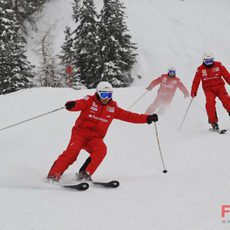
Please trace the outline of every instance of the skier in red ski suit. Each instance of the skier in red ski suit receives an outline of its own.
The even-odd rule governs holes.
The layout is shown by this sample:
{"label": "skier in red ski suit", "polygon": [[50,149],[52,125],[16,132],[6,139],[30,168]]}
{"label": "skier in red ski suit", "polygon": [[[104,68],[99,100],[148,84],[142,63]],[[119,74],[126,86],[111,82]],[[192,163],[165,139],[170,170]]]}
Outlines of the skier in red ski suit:
{"label": "skier in red ski suit", "polygon": [[93,95],[87,96],[83,99],[74,101],[70,101],[65,104],[66,109],[73,112],[80,111],[81,112],[72,130],[71,138],[66,150],[62,153],[54,163],[49,172],[47,178],[52,181],[58,181],[64,172],[77,158],[82,149],[86,150],[91,155],[89,157],[80,169],[78,176],[79,179],[86,179],[91,180],[91,176],[98,167],[104,158],[107,152],[107,147],[103,140],[110,125],[113,119],[117,119],[133,123],[146,123],[150,124],[159,120],[157,114],[148,115],[133,113],[120,108],[112,98],[112,86],[107,82],[100,82],[97,87],[97,92]]}
{"label": "skier in red ski suit", "polygon": [[218,119],[216,109],[216,97],[218,97],[229,114],[230,116],[230,98],[225,88],[225,84],[224,79],[230,85],[230,75],[226,68],[219,62],[214,61],[214,57],[212,53],[207,53],[203,55],[203,63],[197,69],[193,82],[191,90],[191,94],[192,98],[196,97],[198,88],[201,80],[202,82],[202,86],[205,94],[206,100],[206,109],[208,117],[208,121],[212,126],[212,128],[218,130],[219,128],[218,123]]}
{"label": "skier in red ski suit", "polygon": [[163,74],[159,77],[153,80],[146,89],[150,91],[151,90],[157,85],[160,84],[157,95],[154,101],[147,109],[145,113],[147,114],[151,114],[156,111],[159,107],[158,113],[164,113],[168,106],[170,105],[173,98],[178,87],[181,90],[184,95],[185,98],[189,97],[189,92],[180,80],[176,75],[176,70],[173,68],[169,68],[167,74]]}

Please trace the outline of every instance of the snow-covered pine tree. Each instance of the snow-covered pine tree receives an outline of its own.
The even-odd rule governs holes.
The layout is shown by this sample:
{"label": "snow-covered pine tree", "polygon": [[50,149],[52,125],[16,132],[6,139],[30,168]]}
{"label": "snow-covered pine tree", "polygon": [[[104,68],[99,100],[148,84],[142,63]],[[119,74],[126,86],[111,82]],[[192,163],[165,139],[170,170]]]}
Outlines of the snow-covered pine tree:
{"label": "snow-covered pine tree", "polygon": [[53,38],[51,32],[50,32],[52,28],[50,28],[50,30],[46,32],[46,33],[42,40],[41,49],[42,61],[37,74],[36,79],[37,80],[39,81],[41,86],[48,87],[59,87],[63,86],[61,80],[61,76],[58,72],[57,69],[58,69],[55,56],[53,56],[53,48],[52,46],[53,42]]}
{"label": "snow-covered pine tree", "polygon": [[101,66],[100,70],[101,80],[105,80],[110,82],[113,86],[122,87],[128,86],[132,83],[133,79],[130,73],[133,65],[136,61],[136,55],[134,52],[136,48],[136,44],[131,42],[131,37],[128,33],[127,26],[125,20],[125,14],[124,10],[125,8],[124,4],[117,0],[104,0],[104,6],[101,11],[100,18],[100,26],[99,30],[100,38],[100,54]]}
{"label": "snow-covered pine tree", "polygon": [[24,6],[25,12],[29,15],[33,14],[35,11],[42,7],[43,4],[47,2],[47,0],[17,0],[21,2],[19,3]]}
{"label": "snow-covered pine tree", "polygon": [[[73,32],[73,41],[74,59],[74,63],[73,63],[76,68],[80,69],[80,73],[78,75],[82,84],[89,88],[95,87],[95,86],[99,80],[98,77],[98,65],[99,61],[98,50],[98,34],[97,23],[98,17],[93,0],[83,0],[82,6],[79,8],[79,1],[75,0],[75,4],[78,4],[74,8],[74,14],[73,16],[77,24],[77,28]],[[79,79],[74,79],[75,81],[79,80]]]}
{"label": "snow-covered pine tree", "polygon": [[[34,24],[33,18],[31,16],[35,11],[39,10],[42,6],[47,0],[12,0],[14,8],[13,8],[15,12],[17,19],[21,26],[25,26],[23,24],[26,19],[32,24]],[[24,29],[25,31],[25,28]]]}
{"label": "snow-covered pine tree", "polygon": [[13,4],[12,0],[0,0],[0,62],[0,94],[4,94],[16,91],[23,88],[27,88],[32,86],[31,80],[32,78],[32,67],[28,61],[25,55],[25,41],[20,31],[20,26],[16,18],[13,8]]}
{"label": "snow-covered pine tree", "polygon": [[73,15],[72,15],[75,22],[76,23],[79,21],[78,16],[79,18],[81,5],[80,2],[82,0],[74,0],[73,7]]}
{"label": "snow-covered pine tree", "polygon": [[66,74],[66,70],[70,65],[73,70],[74,66],[74,57],[73,44],[73,40],[71,36],[71,32],[70,27],[66,27],[64,32],[65,36],[65,41],[61,48],[62,48],[61,52],[62,53],[58,56],[61,61],[60,63],[61,68],[60,72],[62,76],[63,81],[64,81],[66,86],[71,87],[71,86],[73,87],[74,85],[72,81],[72,79],[74,79],[76,78],[78,73],[73,72],[68,74],[67,72]]}
{"label": "snow-covered pine tree", "polygon": [[61,64],[65,67],[69,66],[67,65],[72,65],[74,61],[74,57],[73,44],[73,39],[71,37],[71,32],[70,27],[66,27],[64,32],[65,36],[65,41],[61,48],[62,48],[61,53],[59,56],[59,57],[61,60]]}

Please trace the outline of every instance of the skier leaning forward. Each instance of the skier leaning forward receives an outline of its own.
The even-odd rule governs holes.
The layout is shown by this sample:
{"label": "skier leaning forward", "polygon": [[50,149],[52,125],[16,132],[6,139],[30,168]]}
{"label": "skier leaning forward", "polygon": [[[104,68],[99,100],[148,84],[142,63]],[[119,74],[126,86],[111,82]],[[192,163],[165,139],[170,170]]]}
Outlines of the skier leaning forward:
{"label": "skier leaning forward", "polygon": [[150,104],[145,113],[147,114],[151,114],[157,110],[158,109],[158,114],[163,114],[167,108],[171,103],[178,87],[184,95],[184,99],[185,98],[189,97],[189,92],[180,80],[176,75],[176,71],[174,67],[170,67],[167,74],[163,74],[159,77],[153,80],[146,89],[149,91],[151,90],[156,86],[160,84],[157,95],[152,104]]}
{"label": "skier leaning forward", "polygon": [[120,108],[112,98],[112,94],[113,90],[111,84],[107,82],[101,82],[97,86],[95,95],[86,96],[84,99],[74,101],[70,101],[65,104],[66,109],[70,111],[81,111],[81,112],[72,130],[71,138],[66,150],[57,158],[50,170],[47,177],[48,180],[58,182],[65,171],[70,165],[74,163],[82,149],[86,150],[90,155],[86,161],[80,169],[78,176],[78,179],[82,179],[91,180],[91,176],[96,170],[104,158],[107,152],[107,147],[103,140],[104,137],[113,119],[117,119],[133,123],[146,123],[150,124],[159,120],[157,114],[150,115],[133,113]]}

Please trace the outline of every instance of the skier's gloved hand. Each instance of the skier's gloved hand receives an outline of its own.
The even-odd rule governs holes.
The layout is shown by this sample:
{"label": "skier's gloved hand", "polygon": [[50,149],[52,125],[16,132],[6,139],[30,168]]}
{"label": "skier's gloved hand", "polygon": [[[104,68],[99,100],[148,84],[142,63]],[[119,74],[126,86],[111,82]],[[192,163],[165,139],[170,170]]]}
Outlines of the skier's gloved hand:
{"label": "skier's gloved hand", "polygon": [[191,97],[193,98],[197,96],[197,92],[191,92]]}
{"label": "skier's gloved hand", "polygon": [[75,107],[76,103],[75,101],[69,101],[65,104],[65,108],[68,110],[69,110]]}
{"label": "skier's gloved hand", "polygon": [[151,87],[146,87],[146,90],[151,91],[152,90]]}
{"label": "skier's gloved hand", "polygon": [[152,114],[151,116],[150,114],[147,118],[147,123],[150,124],[153,122],[157,122],[158,120],[158,115],[156,114]]}

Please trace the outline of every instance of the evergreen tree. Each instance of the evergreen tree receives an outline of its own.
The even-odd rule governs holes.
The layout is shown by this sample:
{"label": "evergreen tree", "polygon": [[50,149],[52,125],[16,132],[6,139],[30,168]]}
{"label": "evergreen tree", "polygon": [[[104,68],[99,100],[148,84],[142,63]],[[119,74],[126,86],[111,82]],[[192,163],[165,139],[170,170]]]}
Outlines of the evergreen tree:
{"label": "evergreen tree", "polygon": [[136,60],[136,55],[133,51],[136,49],[135,44],[131,42],[131,36],[127,33],[128,31],[125,21],[125,15],[124,8],[125,10],[124,4],[117,0],[104,0],[104,6],[101,11],[100,20],[100,29],[99,27],[100,35],[100,54],[101,64],[100,71],[101,79],[108,81],[114,86],[120,87],[121,86],[128,86],[132,83],[133,79],[130,74],[132,67]]}
{"label": "evergreen tree", "polygon": [[80,69],[79,77],[82,84],[89,88],[95,87],[97,81],[98,71],[98,42],[97,25],[97,21],[98,17],[93,0],[83,0],[82,6],[79,8],[79,1],[75,1],[76,4],[74,8],[74,18],[78,25],[76,29],[73,33],[73,39],[74,61],[74,66]]}
{"label": "evergreen tree", "polygon": [[17,0],[21,3],[19,4],[25,7],[22,8],[24,8],[26,13],[29,15],[33,14],[34,12],[40,8],[41,8],[42,5],[46,2],[48,1],[46,0]]}
{"label": "evergreen tree", "polygon": [[81,7],[80,2],[82,0],[74,0],[73,9],[73,18],[76,24],[79,20],[80,10]]}
{"label": "evergreen tree", "polygon": [[69,65],[72,65],[74,61],[74,57],[73,44],[73,40],[71,36],[71,34],[70,27],[66,27],[64,32],[65,34],[65,41],[63,45],[62,46],[61,55],[60,53],[59,57],[61,60],[61,64],[66,67]]}
{"label": "evergreen tree", "polygon": [[[42,6],[47,0],[12,0],[14,8],[13,6],[13,8],[15,12],[17,19],[20,25],[23,26],[24,21],[27,19],[30,23],[35,24],[31,16],[34,12],[41,8]],[[24,29],[25,31],[25,28]]]}
{"label": "evergreen tree", "polygon": [[128,86],[132,83],[131,70],[136,60],[136,55],[134,52],[136,48],[136,44],[131,42],[131,37],[128,33],[128,30],[125,21],[124,5],[118,0],[104,0],[104,6],[99,17],[96,12],[93,0],[83,0],[82,7],[79,0],[74,0],[73,17],[78,27],[71,33],[69,29],[65,31],[66,36],[64,46],[63,44],[61,58],[63,65],[71,64],[76,68],[80,69],[80,73],[77,74],[78,78],[74,78],[89,88],[95,87],[101,80],[109,81],[113,86],[122,87]]}
{"label": "evergreen tree", "polygon": [[17,21],[16,16],[13,9],[13,4],[12,0],[0,0],[0,74],[0,93],[3,94],[9,93],[23,88],[27,88],[32,86],[31,80],[32,76],[32,67],[28,61],[25,55],[25,43],[23,37],[20,32],[20,26]]}
{"label": "evergreen tree", "polygon": [[36,77],[36,80],[38,77],[41,86],[48,87],[58,87],[62,86],[61,77],[61,76],[58,72],[58,68],[56,63],[56,59],[54,55],[53,57],[53,46],[52,48],[53,41],[52,34],[51,36],[50,31],[48,31],[45,35],[42,40],[41,48],[42,62],[38,71],[38,73]]}
{"label": "evergreen tree", "polygon": [[69,86],[69,87],[73,86],[72,83],[72,79],[74,79],[79,76],[76,76],[77,72],[76,75],[73,70],[73,73],[66,73],[66,69],[70,66],[72,67],[70,68],[74,68],[74,57],[73,44],[73,40],[71,36],[71,34],[70,27],[66,27],[64,32],[65,34],[65,41],[63,45],[62,46],[61,54],[59,56],[61,63],[60,63],[62,67],[60,71],[61,71],[61,74],[65,80],[65,86]]}

